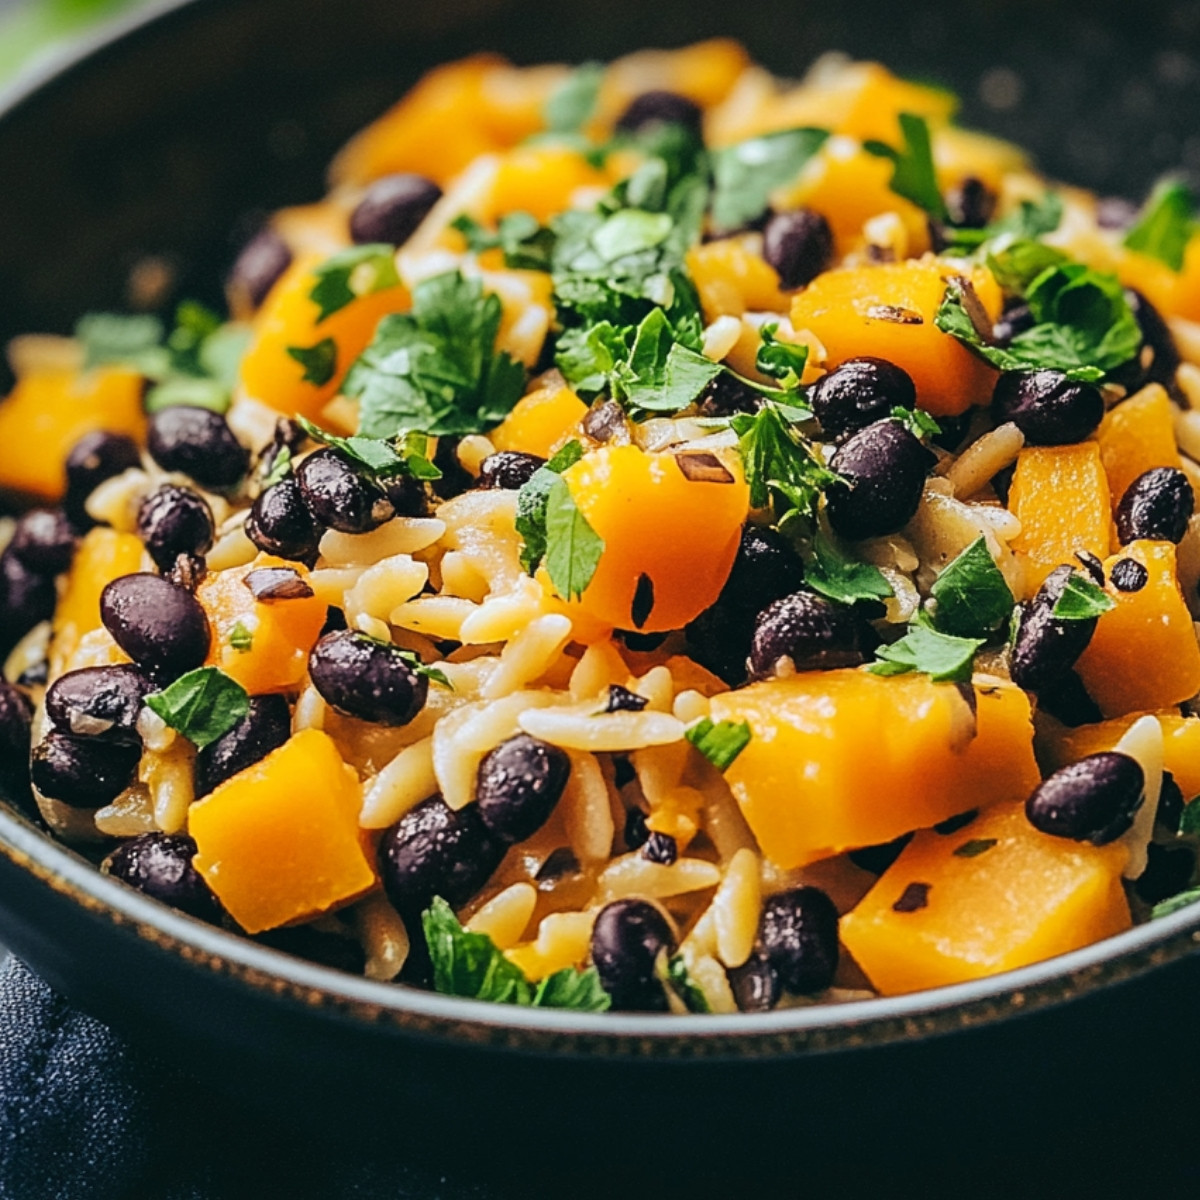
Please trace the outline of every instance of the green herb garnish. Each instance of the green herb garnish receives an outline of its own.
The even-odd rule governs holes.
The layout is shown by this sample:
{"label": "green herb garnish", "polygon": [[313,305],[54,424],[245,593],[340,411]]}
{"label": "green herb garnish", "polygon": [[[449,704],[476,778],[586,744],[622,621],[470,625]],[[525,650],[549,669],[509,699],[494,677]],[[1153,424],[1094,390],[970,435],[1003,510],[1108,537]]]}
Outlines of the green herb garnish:
{"label": "green herb garnish", "polygon": [[911,672],[919,672],[929,675],[934,682],[967,682],[971,679],[974,657],[986,639],[965,638],[938,632],[922,613],[910,624],[906,633],[899,641],[876,649],[876,661],[870,664],[869,671],[878,675],[889,676]]}
{"label": "green herb garnish", "polygon": [[337,449],[372,472],[379,475],[406,474],[423,481],[433,481],[441,478],[441,472],[428,457],[428,438],[422,433],[411,433],[392,439],[358,436],[342,437],[321,429],[306,418],[297,416],[296,420],[309,436],[315,440]]}
{"label": "green herb garnish", "polygon": [[531,214],[519,211],[502,215],[493,234],[468,215],[462,214],[450,223],[463,234],[472,253],[478,254],[497,247],[502,250],[506,268],[515,269],[548,271],[550,267],[554,236],[549,228],[541,226]]}
{"label": "green herb garnish", "polygon": [[515,526],[523,541],[520,559],[523,567],[532,575],[546,554],[546,518],[549,493],[563,472],[583,455],[582,445],[573,439],[564,445],[549,461],[537,470],[518,492]]}
{"label": "green herb garnish", "polygon": [[748,723],[723,720],[715,723],[705,716],[685,730],[685,738],[715,767],[724,773],[751,741],[752,733]]}
{"label": "green herb garnish", "polygon": [[1179,833],[1187,835],[1200,835],[1200,797],[1196,797],[1186,803],[1180,816]]}
{"label": "green herb garnish", "polygon": [[1091,620],[1114,608],[1116,602],[1092,580],[1074,571],[1068,579],[1052,610],[1052,617],[1062,620]]}
{"label": "green herb garnish", "polygon": [[668,958],[660,968],[659,976],[664,985],[671,990],[691,1013],[709,1013],[711,1009],[702,989],[692,979],[682,955],[677,954]]}
{"label": "green herb garnish", "polygon": [[225,384],[215,379],[178,375],[173,375],[148,390],[144,402],[145,411],[151,415],[169,407],[182,406],[201,407],[222,414],[228,411],[232,401],[231,391]]}
{"label": "green herb garnish", "polygon": [[981,535],[944,568],[931,587],[931,597],[937,602],[935,623],[939,631],[965,638],[985,638],[1010,616],[1014,605],[1014,597],[1003,575],[995,563],[985,538]]}
{"label": "green herb garnish", "polygon": [[1124,237],[1124,246],[1159,260],[1176,272],[1182,270],[1187,245],[1198,228],[1194,220],[1195,198],[1190,189],[1179,181],[1167,179],[1158,183],[1147,200],[1136,221]]}
{"label": "green herb garnish", "polygon": [[793,181],[812,157],[819,151],[829,137],[829,130],[814,128],[798,128],[766,134],[713,152],[711,159],[713,186],[711,213],[714,227],[718,232],[735,230],[757,220],[767,209],[772,191]]}
{"label": "green herb garnish", "polygon": [[337,364],[337,345],[333,338],[324,338],[310,347],[290,346],[286,348],[287,354],[303,367],[302,377],[303,381],[320,387],[328,383],[335,375]]}
{"label": "green herb garnish", "polygon": [[596,62],[589,62],[577,67],[551,93],[545,102],[543,114],[547,130],[552,133],[567,134],[578,133],[591,118],[594,113],[605,71],[604,64]]}
{"label": "green herb garnish", "polygon": [[974,858],[988,851],[998,844],[998,839],[992,838],[970,840],[957,847],[953,852],[954,856],[968,858]]}
{"label": "green herb garnish", "polygon": [[903,149],[899,150],[881,141],[871,140],[864,142],[863,147],[870,154],[890,159],[893,164],[893,175],[889,186],[893,192],[917,205],[938,220],[945,220],[948,216],[944,200],[938,186],[928,123],[923,117],[909,113],[900,113],[898,119],[904,143]]}
{"label": "green herb garnish", "polygon": [[605,547],[604,541],[593,529],[575,503],[567,482],[560,477],[552,484],[546,497],[545,518],[545,565],[551,581],[559,595],[568,600],[579,598],[590,583]]}
{"label": "green herb garnish", "polygon": [[84,346],[84,368],[107,364],[127,364],[137,369],[145,363],[151,367],[150,375],[161,374],[167,360],[161,345],[164,334],[162,323],[156,317],[147,315],[122,315],[107,313],[92,313],[84,315],[75,325],[74,336]]}
{"label": "green herb garnish", "polygon": [[395,247],[382,243],[373,243],[348,248],[334,255],[315,268],[313,272],[316,281],[309,294],[318,307],[317,325],[359,298],[396,285],[400,282],[394,261]]}
{"label": "green herb garnish", "polygon": [[823,529],[818,528],[812,543],[812,557],[805,564],[805,582],[816,591],[837,602],[851,604],[861,601],[880,601],[892,595],[893,589],[879,569],[873,565],[850,558]]}
{"label": "green herb garnish", "polygon": [[164,690],[147,695],[144,703],[167,724],[202,749],[223,736],[249,713],[249,698],[245,688],[215,667],[202,667],[185,674]]}
{"label": "green herb garnish", "polygon": [[1151,920],[1167,916],[1179,910],[1189,906],[1200,900],[1200,886],[1182,892],[1153,906],[1151,913]]}

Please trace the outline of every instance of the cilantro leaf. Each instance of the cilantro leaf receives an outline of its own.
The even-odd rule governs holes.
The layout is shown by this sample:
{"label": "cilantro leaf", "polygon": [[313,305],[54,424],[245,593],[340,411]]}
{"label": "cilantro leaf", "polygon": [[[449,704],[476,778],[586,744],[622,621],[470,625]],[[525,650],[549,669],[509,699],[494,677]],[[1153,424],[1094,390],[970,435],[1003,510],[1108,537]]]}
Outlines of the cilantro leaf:
{"label": "cilantro leaf", "polygon": [[576,505],[566,481],[560,477],[552,484],[546,497],[545,520],[545,562],[548,575],[559,595],[568,600],[579,598],[590,583],[606,544],[592,528]]}
{"label": "cilantro leaf", "polygon": [[714,229],[719,232],[734,230],[756,221],[767,209],[771,192],[795,179],[807,163],[820,149],[829,137],[829,130],[805,127],[765,134],[713,152],[711,158],[713,185],[711,212]]}
{"label": "cilantro leaf", "polygon": [[1091,620],[1114,608],[1116,602],[1092,580],[1077,572],[1072,572],[1054,605],[1051,615],[1059,620]]}
{"label": "cilantro leaf", "polygon": [[705,716],[685,730],[685,738],[715,767],[724,773],[749,743],[753,735],[747,721],[735,722],[724,720],[715,723]]}
{"label": "cilantro leaf", "polygon": [[452,227],[463,233],[471,252],[477,254],[496,248],[503,250],[505,266],[512,269],[549,271],[554,237],[550,228],[541,226],[531,214],[521,211],[515,211],[501,216],[494,233],[489,231],[467,214],[461,214],[451,222]]}
{"label": "cilantro leaf", "polygon": [[1194,220],[1195,198],[1189,188],[1179,181],[1167,179],[1158,183],[1147,200],[1137,220],[1127,233],[1123,243],[1126,247],[1159,260],[1176,272],[1182,270],[1186,248],[1197,227]]}
{"label": "cilantro leaf", "polygon": [[395,247],[382,243],[372,243],[348,248],[332,256],[314,269],[313,274],[316,281],[309,294],[319,309],[317,325],[356,299],[398,284],[399,278],[394,261]]}
{"label": "cilantro leaf", "polygon": [[546,526],[547,504],[550,491],[562,472],[583,456],[582,444],[573,440],[564,445],[550,460],[536,471],[518,491],[515,526],[523,541],[520,559],[523,568],[532,574],[543,559],[546,551]]}
{"label": "cilantro leaf", "polygon": [[1047,269],[1065,264],[1070,261],[1067,255],[1053,247],[1032,239],[1019,239],[1011,242],[1003,248],[987,254],[987,264],[992,273],[1005,292],[1022,297],[1029,285]]}
{"label": "cilantro leaf", "polygon": [[920,618],[910,623],[907,633],[897,642],[876,649],[876,660],[867,668],[871,673],[888,676],[916,671],[927,674],[936,682],[967,682],[971,678],[974,655],[984,643],[984,639],[965,638],[939,632]]}
{"label": "cilantro leaf", "polygon": [[292,456],[291,450],[286,444],[276,446],[270,459],[269,469],[262,481],[261,488],[265,491],[281,482],[291,472]]}
{"label": "cilantro leaf", "polygon": [[970,253],[985,243],[1010,235],[1015,240],[1034,240],[1059,228],[1063,213],[1061,196],[1054,192],[1046,192],[1038,201],[1023,200],[1013,212],[981,229],[973,229],[949,227],[946,231],[952,240],[946,250],[950,253]]}
{"label": "cilantro leaf", "polygon": [[201,376],[209,374],[200,361],[201,352],[206,342],[218,332],[222,325],[220,317],[205,305],[193,300],[184,300],[176,307],[175,326],[167,337],[166,344],[171,356],[172,369],[183,374]]}
{"label": "cilantro leaf", "polygon": [[875,140],[866,141],[862,147],[870,154],[890,159],[893,164],[893,175],[889,186],[894,193],[912,202],[938,220],[946,220],[948,213],[937,182],[928,123],[923,117],[909,113],[901,113],[898,118],[904,143],[903,150],[897,150],[888,144]]}
{"label": "cilantro leaf", "polygon": [[755,367],[760,372],[778,381],[780,387],[786,390],[798,390],[809,353],[809,346],[779,340],[776,336],[778,323],[769,323],[760,330],[761,342],[756,355]]}
{"label": "cilantro leaf", "polygon": [[667,959],[659,969],[660,979],[678,998],[691,1013],[709,1013],[711,1009],[701,988],[692,980],[682,954],[677,954]]}
{"label": "cilantro leaf", "polygon": [[286,350],[288,355],[303,367],[302,381],[321,387],[328,383],[335,375],[337,364],[337,345],[333,338],[324,338],[310,347],[288,346]]}
{"label": "cilantro leaf", "polygon": [[941,426],[930,414],[921,409],[907,409],[900,406],[892,408],[890,416],[895,420],[901,423],[915,437],[919,440],[935,437],[941,433]]}
{"label": "cilantro leaf", "polygon": [[533,1007],[559,1008],[580,1011],[600,1012],[607,1011],[611,1006],[611,997],[601,986],[598,973],[594,968],[579,970],[573,967],[566,967],[544,978],[537,986],[531,1002]]}
{"label": "cilantro leaf", "polygon": [[1151,911],[1151,920],[1167,916],[1200,900],[1200,887],[1187,890],[1154,905]]}
{"label": "cilantro leaf", "polygon": [[74,337],[84,345],[84,369],[106,364],[127,364],[137,369],[147,366],[151,369],[143,372],[155,377],[165,372],[167,357],[161,346],[164,333],[162,324],[156,317],[147,315],[133,316],[105,313],[89,313],[80,318],[74,329]]}
{"label": "cilantro leaf", "polygon": [[849,558],[822,529],[818,528],[813,541],[813,553],[805,568],[805,582],[815,590],[836,602],[851,604],[861,601],[882,600],[893,594],[893,589],[878,567]]}
{"label": "cilantro leaf", "polygon": [[1015,602],[1011,591],[987,546],[986,539],[981,535],[943,569],[931,587],[931,595],[937,604],[935,623],[940,631],[966,638],[985,637],[1009,617]]}
{"label": "cilantro leaf", "polygon": [[724,368],[677,340],[676,333],[663,310],[655,307],[638,326],[626,361],[613,363],[608,377],[614,398],[625,401],[632,409],[647,412],[678,412],[692,403]]}
{"label": "cilantro leaf", "polygon": [[565,378],[578,393],[597,394],[608,386],[618,364],[628,357],[634,331],[633,327],[618,328],[608,321],[601,321],[589,326],[565,330],[559,337],[556,347],[556,363]]}
{"label": "cilantro leaf", "polygon": [[440,435],[478,433],[503,419],[519,399],[524,386],[525,368],[506,353],[494,351],[501,318],[500,297],[483,291],[482,282],[453,271],[420,282],[414,292],[412,313],[386,315],[379,323],[374,338],[350,370],[342,386],[343,393],[360,401],[360,435],[371,438],[387,438],[412,431]]}
{"label": "cilantro leaf", "polygon": [[590,119],[594,113],[605,71],[604,64],[596,62],[589,62],[577,67],[550,94],[544,104],[543,115],[547,130],[553,133],[569,134],[578,132]]}
{"label": "cilantro leaf", "polygon": [[215,667],[202,667],[187,673],[161,691],[147,695],[144,703],[166,723],[202,749],[224,735],[249,713],[249,698],[245,688]]}
{"label": "cilantro leaf", "polygon": [[297,421],[309,437],[334,448],[378,475],[407,474],[417,479],[431,481],[441,478],[441,472],[427,456],[428,440],[424,434],[410,433],[393,440],[360,436],[341,437],[324,430],[302,416],[297,416]]}
{"label": "cilantro leaf", "polygon": [[227,412],[232,402],[232,397],[229,387],[215,379],[194,377],[185,375],[173,375],[150,388],[145,395],[144,404],[145,411],[151,415],[169,407],[186,406],[206,408],[221,414]]}

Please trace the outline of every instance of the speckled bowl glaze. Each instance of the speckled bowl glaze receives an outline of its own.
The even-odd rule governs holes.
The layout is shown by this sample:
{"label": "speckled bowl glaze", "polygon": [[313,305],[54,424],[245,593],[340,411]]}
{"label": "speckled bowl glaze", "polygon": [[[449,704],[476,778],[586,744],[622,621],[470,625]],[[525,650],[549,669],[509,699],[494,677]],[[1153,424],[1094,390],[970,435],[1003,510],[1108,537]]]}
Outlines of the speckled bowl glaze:
{"label": "speckled bowl glaze", "polygon": [[[718,1137],[760,1158],[861,1153],[864,1128],[877,1155],[938,1130],[938,1143],[968,1147],[1020,1125],[1031,1095],[1073,1106],[1055,1128],[1103,1146],[1115,1097],[1147,1076],[1174,1080],[1200,1060],[1200,1042],[1186,1013],[1200,994],[1200,906],[1047,963],[975,983],[908,996],[747,1016],[598,1015],[495,1007],[374,982],[313,965],[180,915],[102,876],[87,859],[51,839],[14,808],[0,803],[0,938],[73,1001],[230,1085],[245,1099],[323,1121],[415,1123],[431,1151],[468,1096],[476,1146],[523,1145],[533,1122],[565,1154],[589,1155],[599,1139],[621,1139],[623,1165],[654,1157],[656,1142],[626,1135],[664,1116],[695,1139]],[[671,44],[718,32],[736,34],[777,71],[797,73],[819,52],[837,46],[949,84],[964,94],[967,120],[1030,143],[1051,171],[1106,190],[1139,194],[1167,161],[1200,160],[1200,145],[1185,140],[1200,111],[1192,61],[1146,17],[1149,9],[1182,23],[1192,9],[1144,4],[1138,21],[1117,3],[1011,4],[907,5],[815,3],[781,24],[778,5],[694,3],[607,3],[602,18],[544,3],[456,0],[400,5],[382,0],[187,0],[159,5],[0,97],[0,340],[25,330],[66,329],[82,310],[121,305],[129,266],[149,253],[171,266],[181,294],[212,297],[252,212],[317,197],[331,151],[435,62],[478,48],[497,48],[518,60],[602,58],[642,44]],[[608,1168],[591,1154],[594,1181]]]}

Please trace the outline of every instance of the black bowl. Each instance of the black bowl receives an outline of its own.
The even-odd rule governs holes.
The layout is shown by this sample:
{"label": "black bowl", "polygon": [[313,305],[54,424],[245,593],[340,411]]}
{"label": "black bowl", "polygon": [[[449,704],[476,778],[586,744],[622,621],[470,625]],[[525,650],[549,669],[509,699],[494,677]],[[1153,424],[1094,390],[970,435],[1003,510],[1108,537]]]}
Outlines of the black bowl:
{"label": "black bowl", "polygon": [[[847,1184],[883,1167],[897,1181],[916,1147],[938,1152],[923,1178],[949,1180],[969,1169],[978,1193],[1003,1169],[991,1149],[1016,1136],[1025,1152],[1076,1147],[1063,1161],[1104,1163],[1116,1129],[1131,1129],[1130,1098],[1150,1085],[1166,1097],[1194,1080],[1200,1049],[1193,1018],[1200,906],[1059,959],[984,981],[911,996],[750,1016],[674,1018],[541,1012],[483,1005],[360,979],[294,958],[179,915],[100,875],[93,865],[0,804],[0,937],[67,997],[266,1108],[356,1129],[404,1124],[406,1147],[462,1159],[515,1151],[530,1191],[551,1163],[587,1163],[591,1183],[653,1171],[698,1195],[770,1164],[791,1170],[838,1162]],[[1141,194],[1161,167],[1199,156],[1197,67],[1183,50],[1199,19],[1194,5],[1101,3],[809,4],[793,14],[772,3],[614,2],[577,11],[535,1],[204,0],[162,5],[0,103],[0,339],[25,330],[65,330],[84,309],[122,306],[129,266],[149,254],[171,266],[179,294],[216,298],[222,272],[258,211],[319,196],[325,164],[336,146],[436,61],[486,46],[523,61],[604,57],[644,43],[671,44],[718,32],[739,35],[775,70],[796,73],[818,53],[837,46],[958,87],[969,120],[1030,143],[1050,172],[1110,191]]]}

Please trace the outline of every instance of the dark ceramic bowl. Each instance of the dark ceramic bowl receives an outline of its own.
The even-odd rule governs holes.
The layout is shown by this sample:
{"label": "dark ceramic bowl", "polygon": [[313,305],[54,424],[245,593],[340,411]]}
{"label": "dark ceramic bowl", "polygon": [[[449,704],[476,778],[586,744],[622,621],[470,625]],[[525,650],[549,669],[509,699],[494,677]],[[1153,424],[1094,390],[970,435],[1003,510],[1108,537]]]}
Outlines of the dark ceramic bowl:
{"label": "dark ceramic bowl", "polygon": [[[1200,906],[1059,959],[991,979],[923,994],[760,1015],[680,1018],[538,1012],[468,1002],[360,979],[296,959],[180,915],[125,888],[0,803],[0,938],[70,999],[273,1110],[355,1126],[404,1123],[406,1144],[455,1158],[517,1148],[530,1189],[548,1162],[585,1162],[592,1183],[669,1163],[673,1181],[743,1179],[746,1165],[839,1163],[844,1178],[936,1145],[940,1167],[976,1177],[985,1148],[1017,1135],[1024,1150],[1070,1142],[1101,1155],[1138,1089],[1185,1087],[1200,1061],[1196,1021]],[[776,71],[798,73],[817,53],[837,46],[952,85],[964,95],[967,120],[1029,143],[1052,173],[1108,191],[1140,195],[1162,167],[1200,163],[1200,68],[1189,55],[1200,23],[1196,4],[1039,3],[811,3],[794,12],[774,4],[614,0],[576,12],[555,4],[465,0],[207,0],[162,4],[0,103],[0,340],[23,330],[66,330],[82,310],[121,306],[130,264],[150,253],[171,264],[181,294],[215,297],[223,270],[257,210],[317,197],[331,151],[435,62],[477,48],[496,48],[521,61],[606,57],[641,44],[671,44],[718,32],[738,35]]]}

